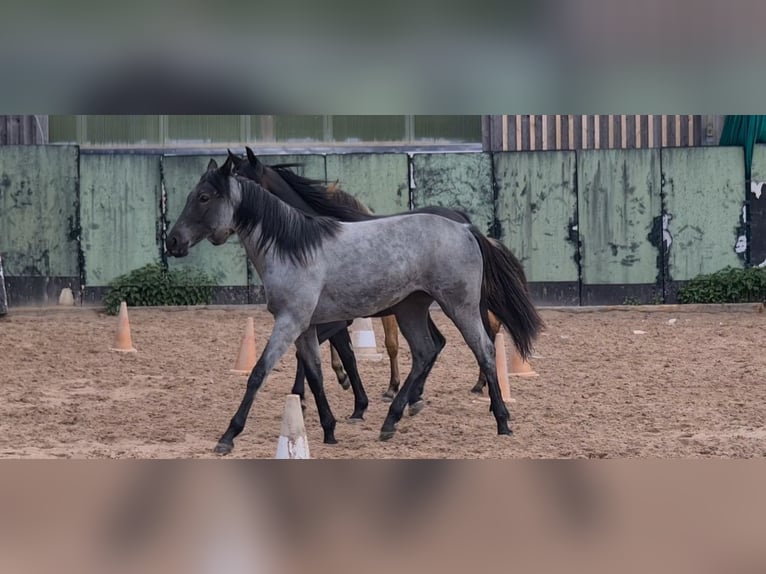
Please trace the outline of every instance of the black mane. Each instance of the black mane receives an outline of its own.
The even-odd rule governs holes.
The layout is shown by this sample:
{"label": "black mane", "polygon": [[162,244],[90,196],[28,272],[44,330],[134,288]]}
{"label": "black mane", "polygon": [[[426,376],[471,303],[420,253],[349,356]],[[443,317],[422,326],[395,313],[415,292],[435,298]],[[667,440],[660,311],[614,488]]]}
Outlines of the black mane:
{"label": "black mane", "polygon": [[324,238],[335,236],[340,229],[340,222],[334,219],[308,215],[290,206],[253,181],[242,177],[237,177],[241,191],[241,202],[234,215],[234,219],[238,232],[248,235],[260,224],[260,234],[256,246],[260,251],[273,247],[278,255],[283,259],[287,257],[294,262],[305,265],[309,254],[321,245]]}
{"label": "black mane", "polygon": [[333,192],[328,191],[325,182],[300,176],[289,168],[289,164],[267,166],[278,175],[313,209],[324,216],[348,222],[365,221],[376,219],[363,204],[353,196],[339,189]]}
{"label": "black mane", "polygon": [[288,168],[289,164],[282,164],[275,166],[269,166],[265,169],[272,169],[316,212],[324,216],[348,222],[367,221],[387,218],[402,215],[424,213],[438,215],[460,223],[472,224],[470,217],[462,210],[440,206],[426,206],[391,215],[374,215],[354,196],[338,188],[330,191],[324,182],[300,176]]}

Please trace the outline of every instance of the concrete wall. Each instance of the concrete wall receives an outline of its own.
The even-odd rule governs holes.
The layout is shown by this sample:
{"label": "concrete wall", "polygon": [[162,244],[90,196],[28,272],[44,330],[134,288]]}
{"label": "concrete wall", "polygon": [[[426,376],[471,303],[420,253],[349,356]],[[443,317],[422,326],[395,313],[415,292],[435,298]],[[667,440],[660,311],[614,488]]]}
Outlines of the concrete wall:
{"label": "concrete wall", "polygon": [[[697,275],[729,266],[766,263],[766,145],[755,147],[752,184],[745,182],[743,149],[721,147],[441,154],[369,153],[261,157],[265,163],[302,162],[297,170],[310,177],[335,181],[379,214],[391,214],[426,205],[445,205],[466,211],[479,228],[506,243],[522,261],[536,301],[549,304],[588,304],[673,301],[679,285]],[[0,252],[4,257],[10,304],[56,297],[61,287],[67,285],[89,300],[98,300],[110,279],[149,262],[166,260],[161,243],[163,224],[171,225],[211,157],[206,155],[153,155],[126,153],[85,154],[69,146],[0,146]],[[170,259],[167,264],[200,266],[217,279],[216,302],[262,302],[261,282],[235,238],[222,248],[202,243],[184,260]]]}

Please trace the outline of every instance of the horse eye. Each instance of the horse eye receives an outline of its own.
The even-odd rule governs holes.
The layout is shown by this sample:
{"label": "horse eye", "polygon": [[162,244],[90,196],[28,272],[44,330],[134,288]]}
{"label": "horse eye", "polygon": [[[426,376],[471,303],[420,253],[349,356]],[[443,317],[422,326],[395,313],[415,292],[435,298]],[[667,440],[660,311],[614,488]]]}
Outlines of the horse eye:
{"label": "horse eye", "polygon": [[201,195],[199,198],[200,203],[207,203],[209,200],[210,199],[208,195],[204,194],[206,195]]}

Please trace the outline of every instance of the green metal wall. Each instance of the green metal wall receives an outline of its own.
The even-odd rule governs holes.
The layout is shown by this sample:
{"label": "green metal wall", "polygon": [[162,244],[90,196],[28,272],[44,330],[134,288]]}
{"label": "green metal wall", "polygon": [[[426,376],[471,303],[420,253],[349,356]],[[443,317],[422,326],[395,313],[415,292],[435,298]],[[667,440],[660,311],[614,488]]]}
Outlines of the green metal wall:
{"label": "green metal wall", "polygon": [[160,176],[160,157],[156,155],[87,155],[83,154],[80,163],[80,176],[82,247],[85,265],[85,279],[87,287],[103,287],[116,277],[147,264],[160,261],[159,229],[161,181]]}
{"label": "green metal wall", "polygon": [[2,251],[10,305],[26,300],[46,301],[57,296],[61,287],[68,286],[78,291],[80,271],[78,247],[79,224],[78,201],[78,148],[73,146],[30,146],[0,146],[0,253]]}
{"label": "green metal wall", "polygon": [[326,176],[329,181],[339,180],[340,187],[345,191],[354,195],[376,214],[391,214],[407,211],[409,207],[408,160],[407,154],[345,154],[343,155],[327,155],[326,160]]}
{"label": "green metal wall", "polygon": [[741,225],[745,193],[744,164],[743,149],[737,147],[691,148],[664,149],[662,153],[662,175],[665,210],[670,217],[668,228],[672,241],[668,259],[669,277],[674,281],[685,281],[703,273],[712,273],[727,266],[742,267],[743,261],[734,250]]}
{"label": "green metal wall", "polygon": [[428,205],[437,205],[459,209],[468,214],[474,224],[485,233],[490,233],[494,226],[494,196],[492,178],[492,162],[490,154],[476,153],[468,154],[417,154],[412,157],[413,187],[413,207],[419,208]]}
{"label": "green metal wall", "polygon": [[591,150],[578,152],[578,187],[579,233],[581,252],[582,299],[584,303],[609,301],[613,303],[622,303],[627,299],[648,302],[662,295],[662,282],[658,265],[659,250],[651,234],[655,220],[662,211],[660,160],[659,151],[655,149],[640,150]]}
{"label": "green metal wall", "polygon": [[522,263],[529,282],[539,284],[538,299],[564,304],[577,304],[579,300],[579,277],[576,223],[577,208],[575,152],[506,152],[494,154],[494,171],[497,190],[496,214],[500,240],[514,252]]}
{"label": "green metal wall", "polygon": [[[391,214],[426,205],[443,205],[465,210],[480,228],[499,237],[523,262],[533,295],[538,302],[562,304],[617,303],[641,301],[674,300],[676,288],[685,280],[729,266],[766,262],[766,146],[755,147],[752,182],[745,182],[742,148],[668,148],[661,150],[588,150],[577,152],[518,152],[454,154],[361,154],[261,156],[265,164],[303,162],[298,171],[312,178],[336,180],[378,214]],[[11,306],[25,299],[37,301],[55,298],[63,285],[78,289],[81,276],[96,294],[118,275],[164,257],[159,240],[163,214],[171,226],[210,159],[208,155],[167,156],[124,153],[82,154],[72,146],[0,146],[0,239]],[[192,265],[208,271],[219,283],[215,301],[239,303],[261,301],[260,281],[235,237],[219,248],[203,241],[183,260],[168,258],[169,266]],[[160,213],[162,189],[167,197],[166,214]],[[750,211],[746,222],[743,209],[747,199]]]}

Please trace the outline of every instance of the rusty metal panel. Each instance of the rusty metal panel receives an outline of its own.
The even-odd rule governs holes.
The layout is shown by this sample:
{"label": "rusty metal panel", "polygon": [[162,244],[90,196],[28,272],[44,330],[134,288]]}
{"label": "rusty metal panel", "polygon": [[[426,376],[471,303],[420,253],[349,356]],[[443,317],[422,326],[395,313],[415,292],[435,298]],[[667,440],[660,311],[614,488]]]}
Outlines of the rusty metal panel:
{"label": "rusty metal panel", "polygon": [[495,179],[497,186],[497,220],[500,232],[499,237],[521,261],[529,282],[579,282],[577,235],[575,228],[577,208],[575,172],[576,160],[574,152],[510,152],[494,154],[495,169]]}
{"label": "rusty metal panel", "polygon": [[748,240],[749,254],[749,261],[753,266],[766,267],[766,145],[756,145],[754,149],[751,170],[751,180],[746,194],[749,205],[750,231]]}
{"label": "rusty metal panel", "polygon": [[[205,240],[191,249],[189,255],[181,259],[168,257],[169,267],[182,266],[193,266],[203,270],[216,279],[218,285],[225,287],[248,287],[247,256],[236,235],[231,237],[227,243],[221,246],[214,246]],[[167,201],[168,231],[182,211],[188,195],[198,182],[200,177],[204,173],[211,156],[198,156],[163,156],[163,178]],[[226,156],[216,156],[216,160],[219,164],[226,160]]]}
{"label": "rusty metal panel", "polygon": [[[74,146],[26,146],[0,146],[0,251],[4,256],[6,278],[20,277],[33,278],[56,278],[79,281],[78,240],[79,234],[78,207],[78,148]],[[35,298],[44,298],[46,293],[39,293]],[[44,292],[48,287],[41,284]]]}
{"label": "rusty metal panel", "polygon": [[492,161],[489,153],[465,153],[449,154],[439,153],[437,154],[417,154],[412,157],[413,183],[413,206],[417,208],[429,205],[436,205],[458,209],[467,213],[477,227],[485,233],[490,233],[494,225],[494,195],[492,181]]}
{"label": "rusty metal panel", "polygon": [[329,181],[339,180],[340,188],[355,196],[376,214],[390,214],[404,212],[409,209],[408,158],[406,154],[347,154],[327,155],[326,160],[326,174]]}
{"label": "rusty metal panel", "polygon": [[[657,296],[662,292],[661,256],[658,238],[652,231],[662,211],[661,190],[660,156],[657,149],[645,150],[597,150],[578,152],[578,211],[583,291],[587,286],[608,285],[634,286],[643,298],[652,297],[652,286],[656,286]],[[612,297],[630,296],[630,289],[615,293]],[[597,298],[606,298],[607,292],[602,288]],[[647,289],[638,289],[643,284]]]}
{"label": "rusty metal panel", "polygon": [[740,238],[744,235],[743,215],[745,194],[744,151],[739,147],[707,147],[694,149],[680,148],[670,148],[662,150],[662,176],[666,223],[666,239],[670,244],[668,259],[669,278],[675,281],[690,280],[698,275],[714,272],[728,266],[740,267],[744,265],[745,246]]}
{"label": "rusty metal panel", "polygon": [[85,265],[85,279],[88,287],[106,286],[112,279],[160,259],[160,246],[158,242],[158,235],[160,196],[160,156],[129,154],[85,155],[81,156],[80,169],[82,245]]}

